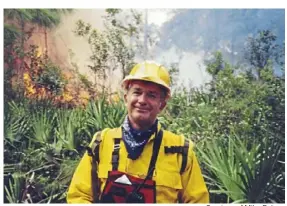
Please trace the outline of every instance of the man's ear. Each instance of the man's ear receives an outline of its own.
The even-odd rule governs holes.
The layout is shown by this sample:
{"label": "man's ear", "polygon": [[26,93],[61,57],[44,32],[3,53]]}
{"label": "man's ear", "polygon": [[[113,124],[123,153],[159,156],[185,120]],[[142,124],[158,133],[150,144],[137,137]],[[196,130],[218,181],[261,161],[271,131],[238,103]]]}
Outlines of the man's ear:
{"label": "man's ear", "polygon": [[124,97],[124,102],[126,106],[127,103],[127,92],[125,92]]}
{"label": "man's ear", "polygon": [[165,107],[167,103],[166,101],[161,101],[160,104],[160,111],[162,111]]}

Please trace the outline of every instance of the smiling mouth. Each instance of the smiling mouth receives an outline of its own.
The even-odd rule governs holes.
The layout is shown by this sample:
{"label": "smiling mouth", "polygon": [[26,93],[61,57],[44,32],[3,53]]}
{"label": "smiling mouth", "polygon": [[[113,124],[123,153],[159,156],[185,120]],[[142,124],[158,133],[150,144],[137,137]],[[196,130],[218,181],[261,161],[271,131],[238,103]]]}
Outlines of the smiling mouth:
{"label": "smiling mouth", "polygon": [[140,108],[136,108],[137,111],[142,112],[148,112],[150,110]]}

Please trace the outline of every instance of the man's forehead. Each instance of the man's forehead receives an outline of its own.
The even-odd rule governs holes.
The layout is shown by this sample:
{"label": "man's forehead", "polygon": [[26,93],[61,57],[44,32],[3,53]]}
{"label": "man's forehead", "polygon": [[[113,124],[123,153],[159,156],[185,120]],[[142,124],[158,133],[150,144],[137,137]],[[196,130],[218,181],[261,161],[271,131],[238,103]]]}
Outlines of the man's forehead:
{"label": "man's forehead", "polygon": [[161,92],[161,90],[160,86],[154,83],[146,81],[132,81],[130,84],[130,89],[135,89],[139,90],[139,89],[143,90],[147,90],[155,92]]}

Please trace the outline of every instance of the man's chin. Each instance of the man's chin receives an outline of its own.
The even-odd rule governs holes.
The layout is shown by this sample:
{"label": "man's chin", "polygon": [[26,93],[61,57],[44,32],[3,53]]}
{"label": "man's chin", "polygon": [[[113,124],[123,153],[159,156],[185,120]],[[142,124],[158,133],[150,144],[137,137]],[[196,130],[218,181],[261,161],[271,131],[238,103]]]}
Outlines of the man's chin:
{"label": "man's chin", "polygon": [[136,121],[139,123],[145,123],[149,122],[148,118],[140,116],[138,116],[135,118],[135,122]]}
{"label": "man's chin", "polygon": [[149,117],[142,114],[138,114],[134,116],[134,120],[139,123],[142,124],[148,124],[146,123],[150,122]]}

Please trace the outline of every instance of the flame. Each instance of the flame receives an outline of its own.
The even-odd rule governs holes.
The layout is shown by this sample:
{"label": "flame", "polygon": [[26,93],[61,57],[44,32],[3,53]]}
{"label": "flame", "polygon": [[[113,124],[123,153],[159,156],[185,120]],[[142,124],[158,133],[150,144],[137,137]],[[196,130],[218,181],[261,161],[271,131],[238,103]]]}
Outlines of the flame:
{"label": "flame", "polygon": [[[50,99],[56,104],[70,104],[74,106],[86,106],[91,98],[91,94],[83,88],[80,88],[79,92],[78,90],[77,92],[77,85],[71,82],[64,87],[62,93],[58,95],[54,94],[48,89],[41,85],[37,85],[37,83],[33,81],[32,76],[37,76],[42,72],[39,68],[35,68],[31,73],[28,69],[23,73],[24,87],[24,92],[25,96],[31,99]],[[65,80],[70,80],[74,78],[74,74],[70,72],[66,71],[67,72],[63,72],[63,75]],[[114,95],[112,101],[114,102],[118,102],[119,100],[118,95]]]}
{"label": "flame", "polygon": [[35,85],[34,85],[28,72],[24,72],[23,76],[25,88],[24,94],[29,97],[33,96],[36,92]]}
{"label": "flame", "polygon": [[39,44],[38,47],[36,51],[36,57],[38,57],[38,58],[42,56],[43,52],[43,50]]}
{"label": "flame", "polygon": [[64,92],[62,95],[64,101],[69,102],[72,100],[73,100],[73,96],[68,92]]}

